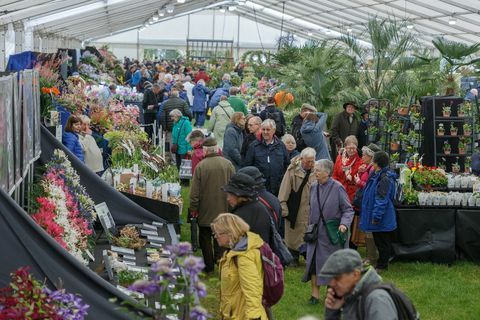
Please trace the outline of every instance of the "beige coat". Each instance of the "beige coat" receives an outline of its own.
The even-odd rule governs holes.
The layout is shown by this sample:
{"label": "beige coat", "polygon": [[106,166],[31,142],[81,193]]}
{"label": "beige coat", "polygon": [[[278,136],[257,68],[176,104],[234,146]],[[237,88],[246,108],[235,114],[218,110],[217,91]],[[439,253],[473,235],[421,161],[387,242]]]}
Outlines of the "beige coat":
{"label": "beige coat", "polygon": [[[291,229],[289,220],[285,220],[285,240],[288,248],[298,251],[299,248],[303,242],[303,237],[308,221],[310,209],[309,204],[310,187],[312,183],[316,181],[313,173],[311,173],[309,179],[302,192],[301,201],[295,227],[295,229]],[[294,162],[290,164],[282,180],[278,197],[281,203],[282,209],[282,216],[286,217],[288,213],[287,201],[292,190],[297,192],[305,176],[305,172],[302,167],[300,159],[296,159]]]}

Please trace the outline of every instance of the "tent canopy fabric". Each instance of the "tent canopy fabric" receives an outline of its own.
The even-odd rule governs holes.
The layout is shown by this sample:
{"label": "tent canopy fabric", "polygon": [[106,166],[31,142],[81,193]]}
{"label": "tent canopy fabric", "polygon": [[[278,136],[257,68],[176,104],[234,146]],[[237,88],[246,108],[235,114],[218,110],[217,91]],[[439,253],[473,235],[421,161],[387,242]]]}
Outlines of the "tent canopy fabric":
{"label": "tent canopy fabric", "polygon": [[183,3],[166,0],[141,0],[137,1],[117,0],[69,0],[63,1],[43,0],[21,1],[0,0],[0,25],[15,22],[23,21],[26,26],[45,34],[51,33],[80,40],[96,39],[116,33],[140,28],[157,13],[162,12],[163,16],[157,16],[153,23],[157,23],[204,10],[216,9],[217,15],[222,15],[218,9],[227,8],[234,13],[257,22],[300,35],[306,38],[318,39],[335,38],[341,33],[351,32],[361,39],[362,26],[372,17],[404,19],[409,21],[421,42],[431,47],[431,39],[439,36],[469,44],[480,42],[480,26],[478,0],[444,0],[440,1],[420,0],[392,0],[388,1],[368,0],[228,0],[187,0]]}

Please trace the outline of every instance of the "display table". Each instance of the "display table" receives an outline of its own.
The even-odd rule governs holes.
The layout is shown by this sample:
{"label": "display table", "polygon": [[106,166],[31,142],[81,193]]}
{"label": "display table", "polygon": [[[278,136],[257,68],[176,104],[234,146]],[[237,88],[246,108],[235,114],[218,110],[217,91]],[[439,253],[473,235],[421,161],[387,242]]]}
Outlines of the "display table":
{"label": "display table", "polygon": [[456,245],[460,256],[480,264],[480,210],[476,210],[458,209],[456,213],[456,221],[455,225],[456,233]]}
{"label": "display table", "polygon": [[159,217],[163,219],[167,222],[173,224],[177,233],[180,234],[180,207],[174,204],[140,196],[125,192],[120,192],[124,195],[137,204]]}
{"label": "display table", "polygon": [[426,261],[440,263],[453,263],[455,260],[455,230],[456,209],[422,209],[418,208],[410,209],[405,209],[399,208],[397,211],[397,222],[398,226],[397,233],[397,238],[393,244],[394,253],[397,259],[411,261]]}

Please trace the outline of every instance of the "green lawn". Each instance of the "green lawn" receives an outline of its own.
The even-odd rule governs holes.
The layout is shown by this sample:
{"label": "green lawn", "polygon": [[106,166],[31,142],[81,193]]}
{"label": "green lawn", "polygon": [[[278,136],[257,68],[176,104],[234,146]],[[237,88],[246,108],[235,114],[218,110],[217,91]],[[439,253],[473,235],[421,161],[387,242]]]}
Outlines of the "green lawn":
{"label": "green lawn", "polygon": [[[421,315],[422,320],[429,320],[446,319],[453,320],[480,319],[480,266],[471,263],[461,262],[452,266],[423,263],[394,263],[390,265],[389,271],[381,274],[385,281],[394,283],[406,293],[414,302]],[[304,271],[304,263],[297,268],[288,268],[285,273],[285,293],[280,303],[274,307],[273,311],[277,320],[286,320],[295,319],[308,314],[315,316],[322,320],[323,316],[323,305],[311,306],[307,303],[310,296],[310,283],[302,283],[301,279]],[[219,298],[218,287],[218,273],[206,279],[209,294],[204,303],[215,319],[219,319],[217,312]],[[188,188],[183,188],[182,193],[184,201],[184,208],[181,220],[185,221],[186,213],[188,206]],[[190,241],[190,232],[189,225],[184,225],[181,236],[182,241]],[[200,251],[196,253],[201,256]]]}

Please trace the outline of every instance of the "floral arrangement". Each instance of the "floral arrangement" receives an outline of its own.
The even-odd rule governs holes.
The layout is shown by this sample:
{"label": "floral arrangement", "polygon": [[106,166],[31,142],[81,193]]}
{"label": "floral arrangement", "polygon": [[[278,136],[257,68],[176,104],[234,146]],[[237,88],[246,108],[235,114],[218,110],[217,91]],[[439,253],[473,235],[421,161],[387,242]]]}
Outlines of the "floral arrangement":
{"label": "floral arrangement", "polygon": [[[176,245],[166,247],[171,253],[170,258],[172,262],[162,259],[153,264],[151,269],[155,274],[151,280],[138,280],[128,289],[142,293],[160,303],[160,308],[155,310],[156,313],[153,319],[164,319],[168,315],[176,315],[179,319],[204,320],[209,318],[207,311],[200,304],[199,298],[207,296],[206,285],[200,281],[199,275],[205,266],[202,258],[192,255],[191,243],[183,242]],[[174,272],[174,267],[178,267],[180,271],[178,274]],[[183,306],[183,308],[178,308],[178,306]]]}
{"label": "floral arrangement", "polygon": [[73,83],[70,83],[65,91],[56,99],[58,104],[59,104],[65,108],[73,114],[79,113],[83,113],[86,109],[88,104],[87,97],[83,92],[83,88],[73,85]]}
{"label": "floral arrangement", "polygon": [[93,233],[93,225],[96,215],[93,202],[79,182],[80,178],[71,165],[63,151],[59,150],[55,150],[54,155],[50,163],[46,165],[46,170],[40,183],[42,189],[41,196],[37,197],[38,209],[31,217],[64,248],[83,263],[88,263],[83,254],[89,245],[89,239]]}
{"label": "floral arrangement", "polygon": [[120,231],[120,235],[117,237],[113,237],[113,243],[118,246],[123,247],[134,249],[139,249],[145,246],[146,242],[146,240],[141,238],[140,237],[138,232],[135,226],[124,226]]}
{"label": "floral arrangement", "polygon": [[448,185],[448,179],[444,171],[435,167],[430,167],[424,166],[420,163],[410,167],[412,173],[411,177],[417,186],[422,186],[423,188],[438,187],[443,187]]}
{"label": "floral arrangement", "polygon": [[39,319],[62,320],[82,320],[87,316],[87,312],[89,305],[83,303],[82,299],[78,295],[66,293],[64,289],[52,291],[32,276],[29,272],[29,267],[24,267],[11,274],[11,281],[8,287],[0,288],[0,319]]}
{"label": "floral arrangement", "polygon": [[134,105],[128,105],[126,106],[121,102],[113,100],[109,107],[109,115],[113,122],[114,128],[117,130],[123,130],[127,131],[132,130],[139,130],[139,124],[138,120],[139,116],[139,108]]}
{"label": "floral arrangement", "polygon": [[115,96],[117,99],[129,102],[142,102],[144,97],[143,93],[139,93],[128,87],[122,87],[117,89],[117,93]]}

